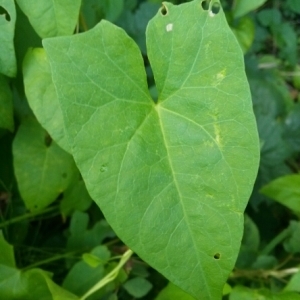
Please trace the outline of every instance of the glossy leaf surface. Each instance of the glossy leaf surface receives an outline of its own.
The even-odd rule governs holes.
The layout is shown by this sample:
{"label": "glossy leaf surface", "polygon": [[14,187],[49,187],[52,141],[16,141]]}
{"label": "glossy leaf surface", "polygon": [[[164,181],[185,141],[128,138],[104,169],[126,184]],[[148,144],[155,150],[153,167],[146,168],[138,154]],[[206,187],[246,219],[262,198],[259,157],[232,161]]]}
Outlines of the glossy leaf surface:
{"label": "glossy leaf surface", "polygon": [[98,203],[112,227],[128,246],[142,258],[172,281],[197,299],[220,299],[225,281],[234,265],[242,237],[243,225],[243,212],[252,189],[257,170],[259,152],[256,126],[252,110],[249,88],[244,71],[242,52],[226,22],[224,14],[219,6],[215,5],[213,10],[203,8],[200,1],[195,1],[179,6],[174,6],[167,3],[150,22],[147,29],[147,48],[159,95],[158,102],[154,103],[149,94],[142,56],[136,44],[120,29],[104,20],[93,29],[81,35],[44,40],[44,44],[51,65],[53,78],[61,105],[66,129],[73,155],[93,199]]}

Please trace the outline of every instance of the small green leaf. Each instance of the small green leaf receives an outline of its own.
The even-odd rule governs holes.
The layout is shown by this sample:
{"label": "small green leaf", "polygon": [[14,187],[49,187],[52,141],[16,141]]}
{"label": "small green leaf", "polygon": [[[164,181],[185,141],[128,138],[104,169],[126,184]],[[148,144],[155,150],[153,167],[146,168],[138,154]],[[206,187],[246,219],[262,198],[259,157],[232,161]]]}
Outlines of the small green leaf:
{"label": "small green leaf", "polygon": [[287,0],[287,4],[290,9],[294,12],[300,14],[300,4],[299,0]]}
{"label": "small green leaf", "polygon": [[167,3],[148,24],[147,35],[148,57],[151,63],[159,95],[157,104],[151,99],[147,85],[143,59],[137,46],[125,32],[105,20],[89,31],[79,35],[44,40],[44,45],[51,65],[53,80],[63,112],[65,126],[74,157],[91,196],[99,205],[109,223],[124,242],[142,258],[173,282],[199,299],[221,297],[224,284],[235,263],[243,230],[243,212],[252,189],[258,167],[259,153],[258,138],[249,89],[244,71],[243,56],[235,38],[227,24],[223,10],[204,10],[199,0],[176,6]]}
{"label": "small green leaf", "polygon": [[3,235],[3,233],[0,229],[0,247],[1,251],[0,260],[0,265],[5,265],[9,267],[15,267],[15,262],[13,246],[10,245],[5,239]]}
{"label": "small green leaf", "polygon": [[63,117],[54,86],[52,81],[50,67],[45,52],[42,48],[38,48],[34,49],[29,49],[23,61],[23,72],[25,91],[29,104],[39,122],[48,132],[58,145],[68,152],[71,152],[64,129]]}
{"label": "small green leaf", "polygon": [[236,0],[235,3],[235,5],[233,9],[233,14],[235,18],[237,18],[241,17],[254,10],[258,8],[266,2],[268,0],[250,0],[252,1],[246,0]]}
{"label": "small green leaf", "polygon": [[14,46],[14,37],[16,17],[16,12],[15,5],[14,1],[10,0],[0,0],[0,33],[1,31],[0,38],[0,73],[10,77],[14,77],[17,71],[16,60]]}
{"label": "small green leaf", "polygon": [[300,174],[294,174],[292,175],[288,175],[276,179],[265,186],[260,190],[261,193],[277,201],[283,205],[287,207],[296,213],[300,214]]}
{"label": "small green leaf", "polygon": [[95,248],[94,248],[91,253],[84,253],[82,256],[83,261],[90,266],[94,268],[98,266],[99,265],[103,265],[108,261],[110,257],[110,253],[107,247],[105,246],[99,246]]}
{"label": "small green leaf", "polygon": [[9,129],[7,130],[13,131],[14,127],[13,112],[13,108],[12,93],[6,79],[3,75],[0,74],[0,128]]}
{"label": "small green leaf", "polygon": [[64,35],[68,35],[72,34],[75,28],[78,19],[81,0],[54,0],[50,1],[46,0],[41,0],[37,1],[33,0],[16,0],[21,9],[28,18],[32,26],[41,38],[51,37]]}
{"label": "small green leaf", "polygon": [[147,280],[141,277],[137,277],[127,281],[124,285],[123,283],[123,288],[132,296],[136,298],[140,298],[145,296],[152,288],[152,284]]}
{"label": "small green leaf", "polygon": [[73,175],[76,170],[72,156],[64,151],[52,141],[50,136],[40,126],[34,119],[25,119],[19,128],[13,143],[14,169],[21,195],[28,209],[33,210],[44,208],[56,200],[57,196],[67,188],[72,180]]}

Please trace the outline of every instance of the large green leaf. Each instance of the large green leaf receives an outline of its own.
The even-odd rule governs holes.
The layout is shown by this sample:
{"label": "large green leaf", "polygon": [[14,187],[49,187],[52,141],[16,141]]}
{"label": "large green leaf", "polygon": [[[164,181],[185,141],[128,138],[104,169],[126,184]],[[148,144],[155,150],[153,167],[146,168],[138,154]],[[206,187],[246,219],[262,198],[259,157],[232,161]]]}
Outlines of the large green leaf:
{"label": "large green leaf", "polygon": [[24,13],[28,18],[32,26],[41,38],[50,37],[64,35],[68,35],[72,34],[75,28],[78,19],[81,0],[41,0],[37,1],[33,0],[17,0],[18,4]]}
{"label": "large green leaf", "polygon": [[51,136],[65,151],[70,152],[68,142],[65,133],[62,112],[56,95],[55,88],[52,81],[50,68],[44,49],[38,48],[34,49],[29,49],[23,62],[23,71],[25,91],[29,104],[35,115],[40,123],[48,132]]}
{"label": "large green leaf", "polygon": [[177,6],[167,3],[150,22],[147,29],[148,56],[152,66],[159,94],[158,103],[153,102],[148,91],[143,59],[137,46],[122,29],[104,21],[88,32],[71,37],[65,37],[45,40],[44,45],[48,55],[59,100],[61,104],[67,133],[74,157],[93,199],[98,203],[112,227],[128,246],[138,253],[142,258],[176,284],[193,295],[197,299],[220,299],[225,282],[235,263],[243,231],[243,212],[252,189],[257,170],[259,152],[257,132],[251,104],[250,92],[244,71],[243,56],[238,44],[227,24],[222,9],[218,14],[216,4],[213,11],[203,9],[200,0]]}
{"label": "large green leaf", "polygon": [[10,89],[9,85],[6,79],[3,75],[0,74],[0,128],[3,128],[8,129],[12,132],[14,127],[13,112],[13,108],[12,93]]}
{"label": "large green leaf", "polygon": [[31,210],[44,208],[51,203],[56,200],[57,196],[67,188],[72,180],[76,169],[72,156],[64,151],[52,141],[48,133],[44,131],[36,121],[32,119],[26,119],[19,128],[13,144],[14,167],[19,189],[27,208]]}
{"label": "large green leaf", "polygon": [[15,53],[13,39],[14,41],[14,36],[16,17],[16,11],[14,1],[10,0],[0,0],[0,33],[1,31],[0,38],[0,73],[12,77],[16,75],[17,68],[16,63]]}

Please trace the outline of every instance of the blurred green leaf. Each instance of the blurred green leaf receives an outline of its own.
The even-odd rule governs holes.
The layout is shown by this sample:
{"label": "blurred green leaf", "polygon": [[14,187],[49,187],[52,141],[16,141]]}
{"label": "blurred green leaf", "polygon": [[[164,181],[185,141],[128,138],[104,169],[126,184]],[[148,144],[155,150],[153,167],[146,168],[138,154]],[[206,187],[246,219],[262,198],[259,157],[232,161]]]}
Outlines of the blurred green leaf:
{"label": "blurred green leaf", "polygon": [[250,0],[252,1],[246,0],[237,0],[235,1],[235,5],[233,8],[233,14],[235,18],[237,18],[241,17],[250,12],[258,8],[266,2],[268,0]]}
{"label": "blurred green leaf", "polygon": [[282,21],[282,16],[281,12],[277,9],[276,8],[273,8],[269,9],[265,9],[258,12],[257,17],[259,21],[262,25],[266,27],[268,26],[272,27],[275,26],[279,26]]}
{"label": "blurred green leaf", "polygon": [[57,196],[66,190],[73,178],[76,168],[72,157],[53,142],[50,136],[40,127],[39,123],[32,119],[25,119],[19,128],[13,143],[13,149],[14,167],[19,189],[26,206],[30,210],[35,210],[44,208],[56,200]]}
{"label": "blurred green leaf", "polygon": [[140,298],[143,297],[148,294],[148,292],[152,289],[153,285],[147,280],[141,277],[136,277],[134,278],[129,280],[124,283],[126,284],[123,284],[123,288],[131,295],[136,298]]}
{"label": "blurred green leaf", "polygon": [[278,178],[268,184],[261,189],[261,193],[277,201],[283,205],[287,207],[296,213],[300,214],[300,174],[294,174]]}
{"label": "blurred green leaf", "polygon": [[291,277],[291,278],[287,284],[284,289],[284,291],[296,292],[300,293],[300,267],[298,264],[299,271]]}
{"label": "blurred green leaf", "polygon": [[79,300],[79,298],[55,284],[49,277],[49,274],[44,271],[40,269],[32,269],[28,271],[23,272],[16,269],[7,267],[3,265],[0,265],[0,291],[1,299],[10,300],[39,300],[43,299],[48,300]]}
{"label": "blurred green leaf", "polygon": [[237,268],[243,268],[250,267],[257,257],[259,244],[260,242],[260,237],[258,229],[256,225],[251,218],[247,215],[245,215],[244,224],[244,232],[241,246],[236,264]]}
{"label": "blurred green leaf", "polygon": [[287,4],[290,9],[294,12],[300,14],[300,1],[298,0],[287,0]]}
{"label": "blurred green leaf", "polygon": [[3,235],[3,233],[0,229],[0,247],[1,251],[0,258],[0,265],[4,265],[10,267],[15,267],[15,262],[13,246],[10,245],[5,239]]}
{"label": "blurred green leaf", "polygon": [[293,150],[296,153],[300,151],[300,136],[299,131],[300,133],[300,103],[295,103],[292,108],[289,112],[285,119],[284,130],[284,138]]}
{"label": "blurred green leaf", "polygon": [[265,269],[271,269],[275,268],[278,263],[277,259],[273,256],[269,255],[259,255],[254,263],[253,263],[251,267],[254,269],[260,270]]}
{"label": "blurred green leaf", "polygon": [[81,0],[54,0],[50,1],[46,0],[41,0],[37,1],[33,0],[16,0],[18,4],[22,10],[28,18],[31,24],[40,37],[42,38],[65,35],[71,35],[74,31],[78,19]]}
{"label": "blurred green leaf", "polygon": [[0,33],[1,31],[0,38],[0,73],[1,73],[7,76],[12,77],[16,76],[17,70],[15,53],[13,40],[14,41],[15,26],[16,18],[16,12],[15,5],[14,1],[10,0],[0,0]]}
{"label": "blurred green leaf", "polygon": [[234,27],[232,25],[231,28],[237,39],[242,49],[244,54],[249,50],[254,40],[255,34],[255,27],[253,22],[251,18],[247,17],[242,17],[244,18],[239,19],[237,23]]}
{"label": "blurred green leaf", "polygon": [[0,74],[0,128],[9,129],[7,130],[13,131],[14,127],[13,112],[13,99],[11,90],[6,79],[3,75]]}
{"label": "blurred green leaf", "polygon": [[264,289],[256,290],[241,286],[236,286],[233,290],[229,297],[229,300],[260,300],[298,300],[300,299],[300,295],[296,293],[290,292],[277,293],[273,293],[269,290],[268,289]]}
{"label": "blurred green leaf", "polygon": [[[291,233],[291,235],[285,240],[283,245],[284,245],[285,250],[289,253],[296,254],[296,253],[300,253],[300,222],[298,222],[293,220],[291,221],[290,222],[289,229]],[[299,198],[299,203],[300,201],[300,196]],[[299,188],[300,190],[300,185]]]}

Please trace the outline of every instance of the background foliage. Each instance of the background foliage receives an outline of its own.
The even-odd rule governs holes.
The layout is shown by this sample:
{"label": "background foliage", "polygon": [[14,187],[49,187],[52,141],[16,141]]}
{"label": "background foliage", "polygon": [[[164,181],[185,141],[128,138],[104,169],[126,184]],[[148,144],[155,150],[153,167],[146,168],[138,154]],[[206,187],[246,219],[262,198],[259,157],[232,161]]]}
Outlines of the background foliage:
{"label": "background foliage", "polygon": [[[87,299],[161,299],[193,299],[171,284],[137,257],[126,257],[126,248],[118,239],[103,218],[102,213],[92,201],[70,155],[60,127],[56,126],[46,132],[53,116],[60,118],[58,111],[43,111],[33,99],[41,98],[45,104],[55,98],[54,88],[51,84],[50,70],[46,73],[44,52],[39,49],[42,38],[73,33],[87,31],[102,19],[106,19],[122,27],[138,44],[143,54],[148,74],[148,83],[151,88],[154,84],[154,80],[147,58],[145,44],[145,30],[148,22],[161,6],[160,1],[114,0],[102,0],[65,1],[65,5],[59,6],[60,1],[52,1],[57,4],[56,11],[46,5],[50,1],[40,1],[41,6],[35,5],[36,1],[19,1],[0,0],[0,215],[0,250],[0,296],[5,299],[41,299],[41,295],[50,299],[78,299],[102,278],[109,278],[103,288]],[[257,180],[245,216],[245,232],[237,263],[224,289],[224,299],[286,299],[291,300],[300,298],[300,233],[300,104],[299,20],[300,9],[299,0],[275,1],[224,0],[222,2],[229,23],[238,40],[245,55],[246,70],[252,94],[253,105],[259,132],[261,147],[261,160]],[[33,88],[41,82],[47,82],[47,77],[50,82],[38,91]],[[120,257],[124,254],[126,259],[122,268]],[[44,18],[40,18],[40,11],[48,12]],[[81,3],[79,20],[76,12]],[[50,137],[60,141],[58,146]],[[152,87],[152,96],[157,94]],[[184,1],[172,1],[177,4]]]}

